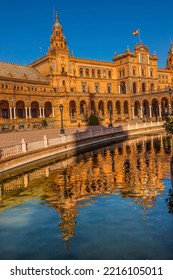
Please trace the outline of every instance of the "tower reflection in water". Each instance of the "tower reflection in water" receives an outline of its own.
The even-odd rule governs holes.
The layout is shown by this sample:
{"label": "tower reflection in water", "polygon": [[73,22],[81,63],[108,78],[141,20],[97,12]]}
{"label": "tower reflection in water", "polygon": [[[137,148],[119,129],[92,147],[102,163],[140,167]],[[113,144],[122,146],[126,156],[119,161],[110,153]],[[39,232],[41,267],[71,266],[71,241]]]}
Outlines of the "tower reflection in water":
{"label": "tower reflection in water", "polygon": [[[40,197],[42,204],[50,206],[57,210],[60,214],[61,221],[58,226],[61,230],[61,234],[66,243],[67,248],[69,251],[69,240],[74,236],[76,224],[75,220],[78,214],[79,207],[85,207],[97,200],[98,195],[108,196],[115,193],[123,198],[131,198],[135,204],[141,204],[145,213],[148,208],[155,207],[156,197],[164,191],[163,178],[170,178],[170,164],[171,144],[166,136],[159,136],[155,137],[147,137],[131,140],[104,148],[73,157],[61,162],[54,163],[50,165],[17,177],[5,182],[1,186],[1,211],[30,200],[34,197]],[[169,213],[173,214],[172,199],[172,189],[171,193],[166,202],[168,206]]]}

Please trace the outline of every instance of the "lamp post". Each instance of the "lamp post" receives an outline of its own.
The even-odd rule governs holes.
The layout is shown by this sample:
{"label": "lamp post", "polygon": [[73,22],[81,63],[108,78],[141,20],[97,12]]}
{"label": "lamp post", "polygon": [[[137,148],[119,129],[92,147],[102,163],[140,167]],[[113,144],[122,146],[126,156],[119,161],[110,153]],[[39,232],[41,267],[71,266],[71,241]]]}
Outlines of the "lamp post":
{"label": "lamp post", "polygon": [[61,103],[59,107],[60,111],[61,121],[61,125],[60,134],[65,134],[65,131],[63,127],[63,107],[64,107]]}
{"label": "lamp post", "polygon": [[169,88],[170,102],[170,112],[169,112],[171,116],[172,114],[172,90],[173,89]]}
{"label": "lamp post", "polygon": [[112,108],[110,104],[109,106],[109,114],[110,120],[109,127],[112,127],[112,118],[111,114],[112,112]]}

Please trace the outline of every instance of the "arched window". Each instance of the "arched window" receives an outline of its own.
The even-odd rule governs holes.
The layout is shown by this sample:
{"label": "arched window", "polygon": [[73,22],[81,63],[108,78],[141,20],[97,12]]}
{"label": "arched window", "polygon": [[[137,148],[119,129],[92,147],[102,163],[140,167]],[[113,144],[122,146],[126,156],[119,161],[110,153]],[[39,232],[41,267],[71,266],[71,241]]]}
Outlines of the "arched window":
{"label": "arched window", "polygon": [[126,85],[124,81],[123,80],[120,84],[120,93],[125,94],[126,94]]}
{"label": "arched window", "polygon": [[79,73],[80,77],[83,77],[83,70],[84,69],[80,68]]}
{"label": "arched window", "polygon": [[151,91],[154,91],[154,84],[152,82],[150,87]]}
{"label": "arched window", "polygon": [[72,99],[69,103],[69,110],[70,118],[72,119],[76,119],[76,102],[73,100]]}
{"label": "arched window", "polygon": [[116,107],[117,115],[120,115],[121,114],[121,110],[120,101],[117,101],[116,103]]}
{"label": "arched window", "polygon": [[112,76],[110,69],[108,72],[108,78],[111,78]]}
{"label": "arched window", "polygon": [[92,69],[92,76],[94,79],[95,75],[95,71],[96,70]]}
{"label": "arched window", "polygon": [[133,71],[133,76],[137,75],[136,74],[136,69],[134,67],[132,71]]}
{"label": "arched window", "polygon": [[104,105],[103,101],[99,101],[98,106],[99,116],[102,117],[104,116]]}
{"label": "arched window", "polygon": [[124,103],[124,114],[127,115],[129,114],[128,106],[128,102],[126,100]]}
{"label": "arched window", "polygon": [[137,92],[136,87],[136,82],[134,82],[133,85],[133,93],[136,93]]}
{"label": "arched window", "polygon": [[142,92],[145,92],[146,91],[145,84],[146,83],[142,83]]}
{"label": "arched window", "polygon": [[86,69],[86,77],[89,77],[89,69]]}
{"label": "arched window", "polygon": [[99,70],[98,69],[97,74],[98,78],[102,77],[101,76],[101,71]]}
{"label": "arched window", "polygon": [[83,99],[80,103],[80,114],[82,115],[86,115],[86,103]]}

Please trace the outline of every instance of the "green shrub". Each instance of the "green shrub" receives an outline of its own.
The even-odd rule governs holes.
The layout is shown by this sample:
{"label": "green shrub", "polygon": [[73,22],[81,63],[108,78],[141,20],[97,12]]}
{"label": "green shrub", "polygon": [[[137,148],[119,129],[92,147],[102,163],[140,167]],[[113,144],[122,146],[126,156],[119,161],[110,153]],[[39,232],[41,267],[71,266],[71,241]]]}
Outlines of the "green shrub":
{"label": "green shrub", "polygon": [[46,127],[48,125],[46,120],[44,118],[41,123],[42,128],[43,127]]}
{"label": "green shrub", "polygon": [[88,120],[88,125],[99,125],[100,124],[99,119],[97,116],[93,115],[91,115]]}

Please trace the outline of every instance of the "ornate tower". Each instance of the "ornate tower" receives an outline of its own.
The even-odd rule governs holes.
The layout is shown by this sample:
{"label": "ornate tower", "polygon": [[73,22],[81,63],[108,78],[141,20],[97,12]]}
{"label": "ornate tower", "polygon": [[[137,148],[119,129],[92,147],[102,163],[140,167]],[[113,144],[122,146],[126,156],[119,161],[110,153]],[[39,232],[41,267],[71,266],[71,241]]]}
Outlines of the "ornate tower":
{"label": "ornate tower", "polygon": [[64,35],[63,34],[63,29],[60,23],[59,22],[58,17],[58,13],[56,10],[56,16],[55,23],[53,27],[53,33],[50,39],[50,53],[52,54],[56,54],[58,52],[65,53],[69,53],[69,50],[66,43],[66,39]]}
{"label": "ornate tower", "polygon": [[168,53],[167,64],[166,69],[171,70],[173,70],[173,43],[171,43],[169,52]]}

